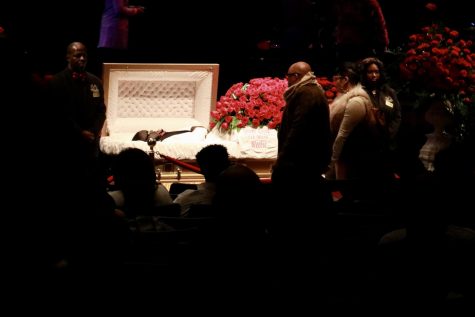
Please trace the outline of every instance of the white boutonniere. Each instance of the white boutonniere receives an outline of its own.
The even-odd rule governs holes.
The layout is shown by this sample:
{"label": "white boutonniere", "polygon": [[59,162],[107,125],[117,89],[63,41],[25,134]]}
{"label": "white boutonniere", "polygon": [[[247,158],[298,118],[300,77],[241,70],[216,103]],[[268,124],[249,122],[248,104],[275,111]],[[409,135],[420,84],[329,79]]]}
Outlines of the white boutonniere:
{"label": "white boutonniere", "polygon": [[393,108],[394,106],[394,101],[390,96],[386,96],[385,99],[385,105],[388,107]]}
{"label": "white boutonniere", "polygon": [[99,98],[100,96],[100,92],[96,84],[91,84],[90,87],[90,89],[92,93],[93,98]]}

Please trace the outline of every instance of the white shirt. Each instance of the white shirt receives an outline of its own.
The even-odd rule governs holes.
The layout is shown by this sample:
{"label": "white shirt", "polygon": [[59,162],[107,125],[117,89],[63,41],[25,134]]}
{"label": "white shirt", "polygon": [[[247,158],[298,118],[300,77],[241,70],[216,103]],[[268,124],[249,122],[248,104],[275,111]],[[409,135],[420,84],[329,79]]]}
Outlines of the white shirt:
{"label": "white shirt", "polygon": [[[173,202],[168,191],[164,185],[160,184],[159,184],[155,192],[155,206],[160,206],[170,204]],[[125,205],[124,204],[125,201],[123,192],[120,190],[117,190],[113,191],[109,191],[108,194],[113,198],[117,208],[121,208]]]}
{"label": "white shirt", "polygon": [[192,189],[188,189],[179,194],[172,203],[177,203],[181,205],[181,213],[182,215],[186,214],[188,210],[192,205],[203,204],[210,205],[213,203],[213,199],[216,191],[215,183],[209,182],[205,182],[198,185],[196,190]]}

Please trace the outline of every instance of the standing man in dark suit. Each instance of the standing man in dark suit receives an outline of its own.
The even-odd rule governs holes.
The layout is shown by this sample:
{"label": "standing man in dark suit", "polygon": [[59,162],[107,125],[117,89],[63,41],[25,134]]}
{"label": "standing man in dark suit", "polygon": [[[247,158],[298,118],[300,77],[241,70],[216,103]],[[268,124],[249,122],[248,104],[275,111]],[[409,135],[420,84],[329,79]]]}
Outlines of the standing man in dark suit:
{"label": "standing man in dark suit", "polygon": [[83,168],[85,172],[97,173],[99,150],[99,141],[102,128],[106,118],[103,86],[101,80],[96,76],[86,71],[88,59],[87,49],[83,43],[73,42],[67,46],[66,60],[68,64],[65,69],[54,75],[50,83],[50,94],[54,120],[53,125],[57,130],[55,134],[58,137],[63,154],[68,155],[67,160],[71,163],[75,163],[75,169]]}
{"label": "standing man in dark suit", "polygon": [[42,167],[49,182],[44,198],[49,208],[48,228],[51,241],[51,257],[57,261],[56,266],[70,265],[76,269],[95,268],[101,263],[99,247],[104,240],[103,233],[114,234],[107,231],[109,225],[105,222],[112,221],[113,202],[106,192],[106,179],[99,160],[99,144],[101,132],[106,116],[103,85],[99,78],[86,70],[88,59],[86,46],[79,42],[72,42],[67,46],[66,55],[67,65],[63,70],[55,74],[49,83],[45,109],[44,142],[50,148],[41,155],[48,156],[48,162]]}
{"label": "standing man in dark suit", "polygon": [[301,61],[291,65],[286,76],[289,86],[283,95],[286,103],[283,113],[281,126],[278,132],[278,156],[272,172],[272,185],[274,192],[274,202],[278,204],[272,211],[270,232],[276,243],[283,251],[284,257],[278,261],[282,266],[284,288],[293,291],[288,294],[292,303],[298,306],[312,301],[319,294],[300,292],[300,290],[312,288],[318,293],[321,289],[316,289],[315,285],[323,286],[320,255],[326,254],[327,240],[329,227],[328,208],[331,201],[331,194],[322,175],[327,170],[331,156],[331,139],[328,102],[308,63]]}

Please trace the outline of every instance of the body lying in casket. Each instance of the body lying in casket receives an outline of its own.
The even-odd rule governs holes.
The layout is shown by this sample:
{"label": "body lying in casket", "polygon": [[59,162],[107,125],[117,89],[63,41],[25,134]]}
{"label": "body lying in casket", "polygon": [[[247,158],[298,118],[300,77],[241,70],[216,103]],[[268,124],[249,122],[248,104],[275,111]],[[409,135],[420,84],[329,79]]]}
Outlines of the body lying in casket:
{"label": "body lying in casket", "polygon": [[[216,129],[209,131],[210,114],[216,105],[219,68],[219,64],[117,64],[104,64],[104,76],[105,98],[107,109],[107,117],[100,143],[101,151],[107,155],[117,155],[123,148],[136,147],[148,152],[153,151],[158,164],[165,166],[164,173],[170,170],[175,175],[177,170],[176,166],[169,167],[163,157],[169,157],[187,162],[193,163],[196,153],[206,145],[219,143],[226,146],[232,159],[256,168],[258,173],[268,176],[272,163],[277,154],[277,131],[270,129],[257,129],[247,128],[233,134],[223,133]],[[154,136],[157,143],[152,147],[148,142],[148,136]],[[178,177],[184,177],[183,173]]]}

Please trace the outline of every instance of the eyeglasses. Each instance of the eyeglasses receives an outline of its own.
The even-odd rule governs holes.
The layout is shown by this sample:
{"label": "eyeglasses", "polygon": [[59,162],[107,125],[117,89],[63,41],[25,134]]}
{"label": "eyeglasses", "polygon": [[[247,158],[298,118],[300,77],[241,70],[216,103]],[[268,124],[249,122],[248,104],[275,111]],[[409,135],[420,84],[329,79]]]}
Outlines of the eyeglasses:
{"label": "eyeglasses", "polygon": [[298,73],[288,73],[284,76],[287,78],[294,76],[298,77],[301,75]]}
{"label": "eyeglasses", "polygon": [[344,77],[345,76],[336,75],[335,74],[332,78],[334,82]]}

